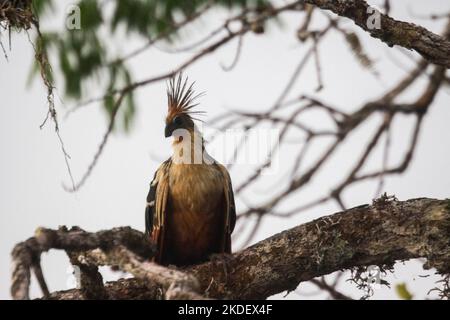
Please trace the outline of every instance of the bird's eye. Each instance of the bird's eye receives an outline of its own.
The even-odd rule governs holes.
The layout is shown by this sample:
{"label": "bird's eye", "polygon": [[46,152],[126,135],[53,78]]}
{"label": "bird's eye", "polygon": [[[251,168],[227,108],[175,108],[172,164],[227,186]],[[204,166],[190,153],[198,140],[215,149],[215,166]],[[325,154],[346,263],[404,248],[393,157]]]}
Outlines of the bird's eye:
{"label": "bird's eye", "polygon": [[176,116],[173,120],[173,123],[176,125],[180,125],[182,122],[182,120],[180,116]]}

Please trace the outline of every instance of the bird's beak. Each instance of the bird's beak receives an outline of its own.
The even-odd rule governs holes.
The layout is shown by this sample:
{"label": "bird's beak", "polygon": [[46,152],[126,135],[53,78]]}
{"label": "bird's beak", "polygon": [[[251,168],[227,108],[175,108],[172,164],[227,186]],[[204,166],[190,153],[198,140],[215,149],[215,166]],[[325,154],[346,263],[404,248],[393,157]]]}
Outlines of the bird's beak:
{"label": "bird's beak", "polygon": [[166,125],[165,130],[165,136],[166,138],[172,136],[172,134],[175,129],[172,123],[170,123]]}

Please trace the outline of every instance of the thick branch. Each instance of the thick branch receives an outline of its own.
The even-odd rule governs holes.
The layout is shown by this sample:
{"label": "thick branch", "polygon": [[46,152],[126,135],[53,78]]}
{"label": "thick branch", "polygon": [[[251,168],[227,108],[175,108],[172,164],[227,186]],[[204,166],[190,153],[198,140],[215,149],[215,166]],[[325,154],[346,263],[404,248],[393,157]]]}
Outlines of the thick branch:
{"label": "thick branch", "polygon": [[79,252],[101,248],[105,250],[122,245],[132,252],[144,257],[151,257],[154,251],[154,249],[143,236],[139,231],[134,230],[129,227],[117,228],[112,229],[95,233],[88,233],[74,226],[70,231],[63,227],[57,230],[53,230],[41,228],[36,231],[36,235],[23,242],[16,245],[12,253],[13,272],[12,277],[11,294],[14,299],[29,299],[28,291],[30,282],[30,267],[37,271],[37,277],[45,295],[47,290],[39,264],[41,253],[53,249],[59,249],[67,251],[72,259],[72,252]]}
{"label": "thick branch", "polygon": [[[377,38],[384,42],[389,46],[398,45],[408,49],[414,50],[420,54],[428,61],[445,67],[450,69],[450,41],[420,26],[414,24],[396,20],[368,5],[366,1],[362,0],[339,0],[335,1],[325,0],[305,0],[304,2],[318,7],[325,10],[329,10],[342,17],[350,18],[354,23],[369,33],[372,37]],[[370,23],[375,16],[379,14],[380,22],[379,29],[375,23]]]}
{"label": "thick branch", "polygon": [[[61,249],[67,252],[72,264],[77,266],[80,270],[81,294],[83,298],[92,299],[105,299],[115,297],[109,294],[103,285],[102,278],[98,270],[98,266],[108,265],[117,267],[123,271],[127,272],[144,281],[145,286],[156,293],[164,289],[166,299],[204,299],[197,293],[199,286],[197,280],[191,275],[176,269],[167,268],[148,261],[153,255],[153,249],[149,244],[143,234],[130,228],[119,228],[93,233],[89,233],[76,227],[69,230],[63,227],[58,230],[53,230],[41,228],[36,231],[36,236],[16,246],[13,252],[14,269],[13,274],[13,282],[11,292],[14,299],[27,299],[30,279],[30,267],[40,270],[39,259],[41,253],[50,249]],[[49,297],[49,293],[41,271],[40,282],[45,297]]]}
{"label": "thick branch", "polygon": [[[115,300],[122,300],[126,299],[135,300],[140,300],[161,299],[161,288],[157,285],[151,286],[136,278],[130,278],[128,279],[121,279],[117,281],[107,282],[104,287],[105,290],[108,294],[108,299]],[[82,290],[76,289],[69,289],[71,290],[60,291],[52,293],[44,299],[52,300],[84,300],[88,299]]]}
{"label": "thick branch", "polygon": [[[263,298],[287,290],[293,290],[302,282],[343,269],[372,265],[392,265],[395,261],[422,257],[427,259],[425,268],[435,267],[442,274],[450,274],[450,200],[439,200],[423,198],[404,201],[397,201],[383,196],[371,205],[364,205],[312,221],[275,235],[248,248],[223,259],[217,259],[204,264],[187,268],[182,271],[194,275],[199,282],[201,290],[209,297],[247,299]],[[134,278],[108,284],[107,289],[113,298],[155,298],[155,290],[152,286],[146,291],[145,283]],[[71,290],[51,294],[50,299],[79,298],[79,291]],[[135,291],[129,292],[130,286]]]}
{"label": "thick branch", "polygon": [[397,260],[403,260],[422,257],[428,258],[425,268],[435,267],[441,273],[450,273],[450,200],[436,200],[423,198],[405,201],[396,201],[380,200],[371,206],[365,205],[334,214],[280,233],[234,255],[228,262],[228,276],[224,275],[223,268],[212,263],[197,266],[191,269],[202,284],[206,285],[213,277],[215,281],[209,288],[210,295],[216,297],[230,297],[244,299],[264,298],[286,290],[295,289],[301,281],[305,281],[343,269],[359,266],[392,264]]}
{"label": "thick branch", "polygon": [[150,286],[151,290],[156,285],[165,291],[165,297],[168,299],[203,299],[203,297],[197,293],[199,286],[197,279],[192,275],[173,268],[164,267],[143,258],[130,251],[121,245],[111,248],[106,251],[96,249],[79,254],[78,261],[84,264],[97,266],[112,265],[117,267],[124,271],[129,272],[137,278],[143,280],[146,286]]}

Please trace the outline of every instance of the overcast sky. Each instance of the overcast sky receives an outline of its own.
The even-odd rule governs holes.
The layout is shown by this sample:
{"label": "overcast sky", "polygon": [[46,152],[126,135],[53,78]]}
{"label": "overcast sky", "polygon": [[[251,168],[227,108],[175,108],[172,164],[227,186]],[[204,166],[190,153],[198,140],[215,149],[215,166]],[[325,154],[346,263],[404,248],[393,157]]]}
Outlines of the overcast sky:
{"label": "overcast sky", "polygon": [[[7,60],[0,56],[0,145],[1,149],[0,170],[0,276],[0,299],[9,299],[10,269],[10,252],[15,244],[30,237],[39,225],[55,229],[60,225],[76,225],[90,231],[128,225],[139,230],[144,230],[144,206],[149,183],[159,163],[170,155],[170,142],[163,136],[166,107],[165,83],[157,83],[136,91],[138,108],[133,130],[128,134],[118,132],[112,136],[91,177],[83,188],[75,194],[65,192],[61,185],[69,183],[66,166],[51,123],[39,129],[47,111],[45,89],[38,78],[30,87],[25,86],[33,59],[33,51],[25,33],[12,36],[12,47]],[[245,40],[239,64],[232,72],[224,72],[220,65],[231,63],[237,42],[231,43],[217,54],[205,58],[186,71],[199,90],[207,93],[200,101],[200,109],[208,112],[206,121],[228,108],[243,108],[256,111],[266,109],[275,101],[307,48],[296,40],[295,33],[298,23],[296,15],[286,15],[284,28],[273,26],[262,36],[249,35]],[[382,75],[380,79],[364,71],[354,59],[340,36],[328,36],[320,47],[325,88],[318,96],[347,111],[355,110],[366,101],[376,97],[406,73],[398,64],[411,68],[412,64],[399,50],[390,48],[365,34],[360,33],[367,52]],[[448,198],[450,190],[449,149],[450,89],[440,91],[426,117],[415,156],[409,168],[403,175],[388,179],[384,190],[402,200],[417,197]],[[71,165],[75,179],[79,179],[91,160],[106,129],[107,119],[100,106],[92,104],[64,119],[64,112],[75,103],[57,100],[62,136],[71,157]],[[330,166],[326,166],[313,185],[286,202],[284,208],[313,199],[318,192],[325,193],[332,187],[328,181],[340,181],[335,177],[343,173],[367,139],[376,122],[371,122],[360,128],[342,148]],[[443,21],[430,21],[411,18],[412,14],[423,15],[450,11],[450,2],[438,0],[419,1],[393,0],[392,15],[396,18],[419,23],[438,34],[443,28]],[[135,59],[131,65],[135,79],[141,79],[172,69],[190,54],[172,55],[154,48]],[[396,273],[387,277],[393,285],[405,281],[416,298],[424,298],[438,277],[417,277],[433,273],[423,271],[419,261],[396,265]],[[52,251],[42,256],[43,269],[51,291],[66,289],[71,286],[69,263],[64,253]],[[283,230],[338,210],[333,202],[313,209],[291,219],[267,218],[254,241],[258,241]],[[413,118],[405,117],[394,122],[391,160],[395,164],[403,154],[411,132]],[[377,183],[366,183],[351,188],[344,194],[347,206],[371,203]],[[316,81],[313,64],[309,64],[294,89],[295,95],[314,92]],[[244,195],[253,204],[267,197],[267,191],[276,180],[272,175]],[[295,299],[324,298],[324,294],[312,296],[306,294],[316,291],[312,286],[301,284],[299,294],[291,293],[289,297]],[[121,52],[128,52],[140,42],[128,38],[115,47]],[[233,181],[241,181],[247,166],[238,164],[231,172]],[[376,290],[374,298],[397,298],[393,289]],[[402,97],[406,102],[417,97],[424,80]],[[349,283],[344,283],[341,288],[355,297],[362,294]],[[204,27],[197,26],[188,33],[192,40],[200,38]],[[208,26],[223,15],[216,11],[203,25]],[[291,158],[287,152],[280,155],[280,167]],[[104,271],[105,279],[114,279],[121,275]],[[33,280],[32,297],[40,296],[39,289]],[[376,168],[380,158],[374,158],[366,168]],[[54,19],[51,24],[62,27],[64,21],[60,14],[60,20]],[[245,209],[244,205],[238,199],[238,209]],[[99,96],[101,92],[93,90],[91,96]]]}

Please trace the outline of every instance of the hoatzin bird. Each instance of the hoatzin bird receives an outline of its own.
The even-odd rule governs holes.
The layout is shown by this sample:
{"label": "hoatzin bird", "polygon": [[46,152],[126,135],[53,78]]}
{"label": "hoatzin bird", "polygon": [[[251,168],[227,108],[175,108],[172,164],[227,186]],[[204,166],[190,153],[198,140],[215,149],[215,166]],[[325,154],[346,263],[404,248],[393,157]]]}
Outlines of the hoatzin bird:
{"label": "hoatzin bird", "polygon": [[166,118],[165,137],[173,137],[173,153],[171,157],[160,165],[155,174],[148,193],[145,214],[146,235],[157,245],[157,253],[154,261],[163,265],[175,265],[180,266],[196,264],[207,260],[211,254],[231,253],[231,234],[234,228],[236,217],[234,198],[230,176],[226,168],[213,159],[205,150],[203,138],[194,122],[194,115],[203,112],[191,110],[195,105],[194,100],[200,95],[194,95],[193,84],[187,85],[187,77],[183,82],[181,73],[177,78],[171,78],[168,84],[167,94],[168,98],[168,114]]}

